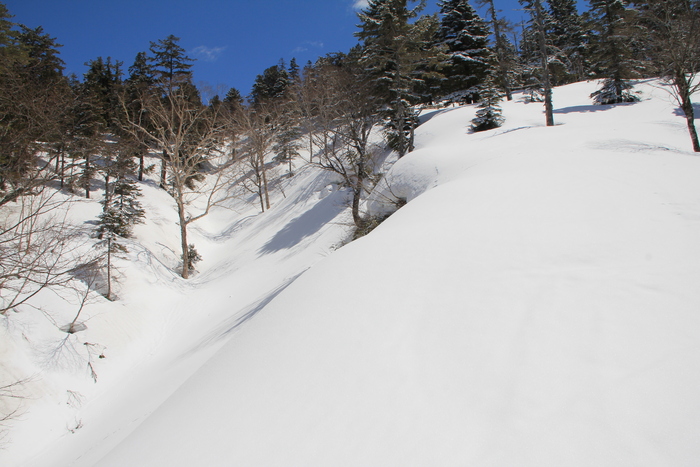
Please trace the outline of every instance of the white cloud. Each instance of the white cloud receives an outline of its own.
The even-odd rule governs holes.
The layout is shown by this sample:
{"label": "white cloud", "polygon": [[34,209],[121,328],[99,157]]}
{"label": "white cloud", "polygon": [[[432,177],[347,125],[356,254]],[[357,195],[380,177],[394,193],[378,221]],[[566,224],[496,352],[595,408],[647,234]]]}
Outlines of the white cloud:
{"label": "white cloud", "polygon": [[192,50],[192,54],[198,59],[208,62],[215,62],[227,47],[214,47],[212,48],[204,46],[199,46]]}
{"label": "white cloud", "polygon": [[306,52],[310,50],[311,49],[321,49],[325,46],[323,42],[311,41],[304,41],[300,46],[296,47],[293,51],[293,53],[297,53]]}
{"label": "white cloud", "polygon": [[369,6],[368,1],[369,0],[355,0],[355,1],[353,4],[353,8],[357,10],[364,9],[368,7]]}

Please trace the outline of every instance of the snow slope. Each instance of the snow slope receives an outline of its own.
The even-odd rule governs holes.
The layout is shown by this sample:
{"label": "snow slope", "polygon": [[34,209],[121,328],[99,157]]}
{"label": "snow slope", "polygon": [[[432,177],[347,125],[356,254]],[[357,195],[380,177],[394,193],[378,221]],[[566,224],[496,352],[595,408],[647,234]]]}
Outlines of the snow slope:
{"label": "snow slope", "polygon": [[[435,111],[417,131],[417,150],[398,161],[367,206],[374,212],[384,211],[388,198],[403,197],[409,202],[371,234],[332,253],[291,282],[304,267],[276,270],[296,256],[270,246],[299,244],[297,231],[323,230],[332,215],[302,214],[296,219],[314,228],[289,227],[290,221],[270,224],[266,239],[250,238],[276,252],[250,261],[252,287],[223,255],[242,256],[261,249],[241,240],[235,248],[226,243],[209,246],[223,258],[214,278],[173,298],[220,309],[231,296],[256,290],[255,315],[241,326],[192,318],[180,334],[164,333],[160,360],[147,365],[151,383],[129,381],[98,398],[84,412],[85,427],[62,439],[27,465],[102,466],[428,466],[695,466],[700,456],[700,161],[690,150],[685,124],[668,92],[653,81],[639,84],[645,100],[631,105],[592,107],[588,98],[596,83],[579,83],[554,90],[556,127],[545,128],[541,105],[516,100],[504,103],[505,127],[473,135],[466,130],[474,107]],[[182,356],[207,340],[189,338],[191,330],[220,341],[181,363]],[[269,273],[277,288],[263,292],[262,281]],[[159,384],[177,373],[165,397]],[[118,416],[126,411],[135,421]]]}

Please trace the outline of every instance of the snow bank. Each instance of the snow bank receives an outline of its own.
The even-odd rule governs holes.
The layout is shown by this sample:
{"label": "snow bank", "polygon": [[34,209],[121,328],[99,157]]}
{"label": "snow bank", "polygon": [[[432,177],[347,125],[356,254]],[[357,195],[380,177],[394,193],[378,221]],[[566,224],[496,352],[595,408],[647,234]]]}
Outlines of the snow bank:
{"label": "snow bank", "polygon": [[[700,456],[700,235],[700,158],[690,152],[684,121],[666,91],[653,82],[640,85],[645,97],[639,104],[599,107],[587,105],[595,83],[582,83],[555,89],[555,127],[545,128],[541,105],[517,100],[504,104],[505,127],[473,135],[467,131],[474,107],[441,111],[418,129],[417,150],[393,165],[384,188],[368,204],[378,210],[390,194],[410,201],[373,232],[326,257],[260,306],[243,326],[230,326],[223,344],[196,362],[189,376],[160,406],[151,408],[130,425],[94,415],[91,421],[106,439],[91,439],[92,455],[81,457],[54,450],[32,465],[160,466],[227,465],[265,466],[452,465],[501,466],[694,466]],[[282,233],[268,234],[261,249],[283,247],[303,229],[288,222],[268,226]],[[199,297],[234,286],[231,265]],[[312,212],[295,218],[299,224],[319,227],[330,218]],[[160,388],[142,386],[134,399],[151,400]],[[113,449],[109,432],[134,431]],[[252,270],[273,273],[280,259],[267,261]],[[167,375],[168,365],[148,367],[158,375]]]}

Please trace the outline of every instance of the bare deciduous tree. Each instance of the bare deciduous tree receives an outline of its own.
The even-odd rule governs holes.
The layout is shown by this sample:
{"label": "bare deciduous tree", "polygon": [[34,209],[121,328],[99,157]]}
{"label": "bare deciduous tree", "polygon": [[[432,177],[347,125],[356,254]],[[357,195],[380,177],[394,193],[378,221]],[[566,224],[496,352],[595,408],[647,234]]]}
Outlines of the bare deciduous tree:
{"label": "bare deciduous tree", "polygon": [[320,69],[316,78],[320,84],[321,91],[319,98],[328,104],[317,112],[317,145],[321,148],[319,160],[315,163],[323,168],[339,175],[352,192],[352,210],[353,220],[357,227],[362,227],[363,219],[360,212],[360,203],[363,193],[371,189],[371,180],[374,170],[375,155],[369,141],[372,131],[379,122],[378,103],[367,80],[362,79],[360,68],[347,64],[340,66],[329,64]]}
{"label": "bare deciduous tree", "polygon": [[[186,280],[189,276],[190,252],[186,227],[193,222],[207,215],[213,207],[221,204],[231,197],[228,187],[229,171],[232,161],[223,145],[228,133],[227,120],[219,117],[220,108],[206,107],[188,97],[185,87],[180,87],[170,94],[160,95],[145,93],[141,94],[143,112],[133,115],[124,103],[122,107],[128,121],[127,130],[139,139],[149,141],[158,146],[162,152],[162,161],[169,169],[169,179],[168,190],[175,202],[179,220],[183,265],[181,274]],[[196,215],[189,212],[193,202],[204,199],[204,205]],[[206,181],[204,174],[210,175]]]}
{"label": "bare deciduous tree", "polygon": [[700,90],[700,82],[697,78],[700,67],[700,3],[693,0],[647,0],[643,2],[637,2],[640,11],[639,20],[644,27],[644,39],[651,53],[652,60],[658,73],[672,85],[674,95],[685,116],[694,152],[700,152],[700,144],[694,122],[695,117],[692,96],[696,91]]}
{"label": "bare deciduous tree", "polygon": [[67,286],[71,278],[71,273],[82,261],[75,239],[80,233],[66,221],[67,203],[54,192],[43,190],[39,194],[20,196],[14,206],[5,207],[0,214],[0,284],[0,314],[5,314],[19,306],[27,303],[45,288]]}
{"label": "bare deciduous tree", "polygon": [[266,160],[271,153],[275,144],[277,135],[280,128],[277,124],[282,107],[273,101],[266,101],[253,106],[239,106],[232,116],[236,134],[242,135],[239,157],[250,167],[250,175],[247,179],[253,183],[253,191],[258,196],[261,208],[263,212],[271,207],[269,192],[268,168]]}

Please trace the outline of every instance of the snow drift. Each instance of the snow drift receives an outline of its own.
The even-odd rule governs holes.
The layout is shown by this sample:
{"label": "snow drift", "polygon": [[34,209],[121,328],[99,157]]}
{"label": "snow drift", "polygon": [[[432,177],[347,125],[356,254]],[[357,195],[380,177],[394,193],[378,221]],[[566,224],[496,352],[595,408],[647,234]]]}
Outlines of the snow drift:
{"label": "snow drift", "polygon": [[[473,106],[435,111],[417,131],[417,150],[395,163],[367,207],[382,213],[389,198],[405,198],[409,202],[369,235],[338,250],[268,297],[253,317],[227,334],[221,345],[193,363],[187,379],[158,406],[143,404],[137,423],[93,415],[83,430],[107,433],[86,446],[69,437],[28,465],[162,466],[227,465],[266,466],[448,466],[693,466],[700,457],[700,223],[700,159],[690,151],[684,121],[667,91],[654,81],[640,84],[645,99],[633,105],[589,106],[588,98],[596,83],[581,83],[554,90],[556,127],[543,127],[542,106],[521,100],[504,103],[505,127],[471,135],[467,130]],[[131,394],[135,400],[156,400],[157,384]],[[227,271],[206,287],[229,288]],[[172,366],[151,364],[147,371],[166,376]],[[115,405],[112,414],[128,406],[127,399],[111,395]],[[304,222],[328,222],[308,214]],[[259,267],[275,269],[275,259]],[[271,244],[287,245],[284,236]]]}

